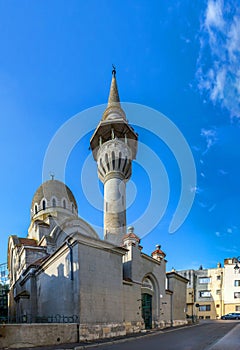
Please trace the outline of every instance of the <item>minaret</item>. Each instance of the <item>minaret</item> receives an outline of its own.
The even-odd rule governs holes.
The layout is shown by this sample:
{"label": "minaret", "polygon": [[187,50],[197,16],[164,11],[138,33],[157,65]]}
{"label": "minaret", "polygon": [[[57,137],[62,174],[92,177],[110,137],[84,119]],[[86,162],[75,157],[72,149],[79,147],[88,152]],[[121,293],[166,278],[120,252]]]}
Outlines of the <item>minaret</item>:
{"label": "minaret", "polygon": [[102,118],[93,135],[90,142],[90,146],[92,150],[94,159],[97,161],[99,179],[104,183],[104,239],[116,245],[122,245],[122,239],[126,232],[126,182],[130,179],[132,171],[132,159],[136,159],[137,147],[137,135],[131,126],[127,122],[125,113],[121,107],[116,80],[116,71],[113,66],[112,74],[112,78],[107,108],[104,112]]}

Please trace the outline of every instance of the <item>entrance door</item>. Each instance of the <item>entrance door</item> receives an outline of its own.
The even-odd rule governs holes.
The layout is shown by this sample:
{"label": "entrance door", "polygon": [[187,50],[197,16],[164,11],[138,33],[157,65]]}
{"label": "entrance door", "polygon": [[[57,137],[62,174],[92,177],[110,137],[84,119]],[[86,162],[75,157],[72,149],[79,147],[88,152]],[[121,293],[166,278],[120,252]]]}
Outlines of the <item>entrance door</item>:
{"label": "entrance door", "polygon": [[144,320],[146,330],[147,329],[151,329],[152,327],[152,296],[149,294],[146,293],[142,294],[142,316]]}

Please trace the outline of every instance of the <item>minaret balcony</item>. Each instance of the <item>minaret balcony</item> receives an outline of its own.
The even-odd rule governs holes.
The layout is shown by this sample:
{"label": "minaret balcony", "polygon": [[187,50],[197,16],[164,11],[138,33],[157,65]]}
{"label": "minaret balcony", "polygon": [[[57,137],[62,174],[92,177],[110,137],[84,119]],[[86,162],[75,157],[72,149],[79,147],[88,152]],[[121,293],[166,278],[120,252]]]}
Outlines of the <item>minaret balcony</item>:
{"label": "minaret balcony", "polygon": [[122,119],[109,121],[101,121],[97,127],[90,141],[90,146],[92,150],[94,159],[97,160],[99,147],[103,144],[113,139],[114,138],[126,141],[126,138],[128,146],[131,148],[132,154],[132,159],[136,159],[137,148],[137,144],[138,136],[133,129],[127,122]]}

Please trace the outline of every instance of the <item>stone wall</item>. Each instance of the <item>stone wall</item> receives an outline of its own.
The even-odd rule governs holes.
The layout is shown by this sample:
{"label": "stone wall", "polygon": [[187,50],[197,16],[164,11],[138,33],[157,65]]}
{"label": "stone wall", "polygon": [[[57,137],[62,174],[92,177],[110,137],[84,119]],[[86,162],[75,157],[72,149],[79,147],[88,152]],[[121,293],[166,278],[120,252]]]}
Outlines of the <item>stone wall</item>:
{"label": "stone wall", "polygon": [[59,344],[70,343],[78,342],[79,336],[79,329],[77,324],[9,324],[5,325],[0,325],[0,348],[18,348],[27,347],[42,346]]}
{"label": "stone wall", "polygon": [[107,338],[111,337],[124,336],[128,334],[140,332],[143,327],[142,322],[125,322],[123,323],[80,324],[80,328],[78,324],[14,324],[0,325],[0,349],[5,348],[17,348],[54,345],[68,343],[73,343],[81,341],[88,341]]}
{"label": "stone wall", "polygon": [[122,324],[115,323],[95,324],[82,324],[80,325],[80,329],[79,340],[82,341],[87,341],[91,340],[102,339],[111,337],[124,336],[128,334],[140,332],[143,327],[142,322],[125,322]]}

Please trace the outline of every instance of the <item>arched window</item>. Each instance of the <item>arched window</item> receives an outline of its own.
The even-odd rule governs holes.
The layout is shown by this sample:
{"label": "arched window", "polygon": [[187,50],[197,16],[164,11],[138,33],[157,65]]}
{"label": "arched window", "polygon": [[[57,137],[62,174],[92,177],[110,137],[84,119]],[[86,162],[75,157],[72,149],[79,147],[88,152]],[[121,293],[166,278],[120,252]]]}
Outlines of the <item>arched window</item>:
{"label": "arched window", "polygon": [[35,203],[34,211],[36,215],[38,211],[38,208],[36,204]]}
{"label": "arched window", "polygon": [[113,150],[112,152],[112,165],[114,171],[115,169],[115,154]]}
{"label": "arched window", "polygon": [[118,166],[118,168],[119,170],[121,166],[121,162],[122,154],[123,153],[119,152]]}
{"label": "arched window", "polygon": [[110,167],[108,158],[108,154],[106,152],[105,157],[105,162],[107,166],[108,171],[110,171]]}
{"label": "arched window", "polygon": [[45,210],[46,208],[46,201],[44,199],[42,202],[42,209]]}
{"label": "arched window", "polygon": [[52,206],[55,207],[56,207],[56,199],[54,197],[52,200]]}
{"label": "arched window", "polygon": [[63,199],[63,208],[66,209],[66,201],[67,200]]}
{"label": "arched window", "polygon": [[74,205],[72,203],[72,213],[74,213]]}

